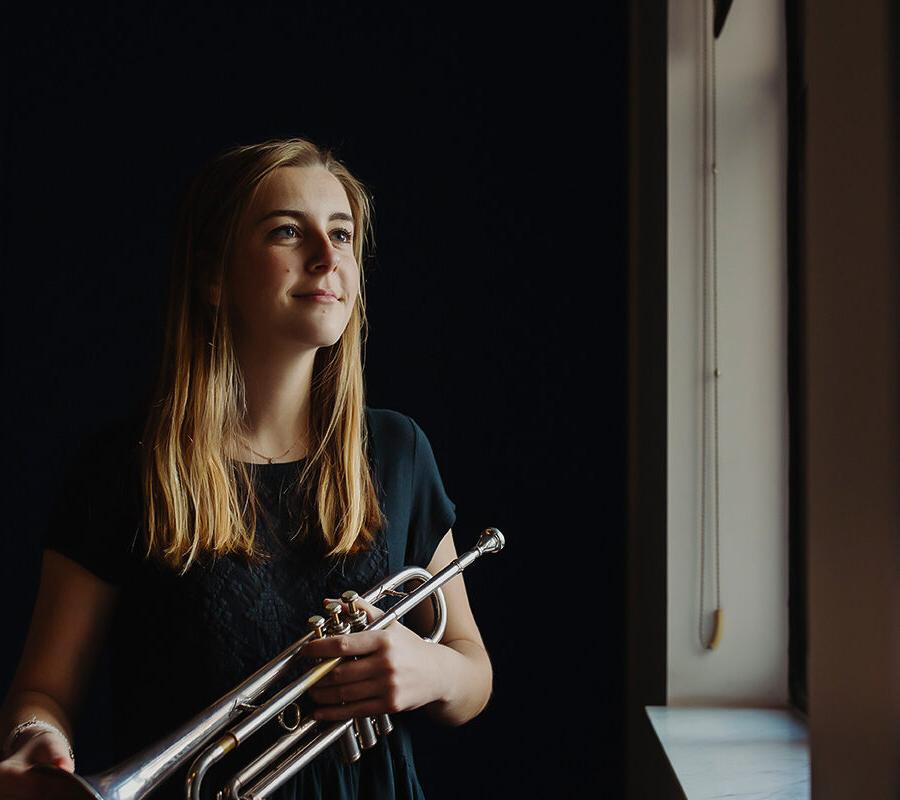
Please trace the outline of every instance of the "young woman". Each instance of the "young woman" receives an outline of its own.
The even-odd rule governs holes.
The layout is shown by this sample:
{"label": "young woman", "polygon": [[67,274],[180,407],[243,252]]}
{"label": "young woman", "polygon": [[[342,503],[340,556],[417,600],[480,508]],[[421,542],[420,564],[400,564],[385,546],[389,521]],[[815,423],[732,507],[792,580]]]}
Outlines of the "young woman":
{"label": "young woman", "polygon": [[[158,385],[149,408],[88,438],[73,459],[47,529],[39,593],[23,654],[0,718],[0,735],[7,741],[0,763],[0,797],[49,798],[46,779],[29,768],[48,761],[73,772],[72,729],[102,642],[109,636],[113,724],[111,742],[117,762],[158,741],[229,691],[307,631],[307,618],[348,588],[363,592],[408,563],[437,571],[456,557],[452,531],[456,508],[446,495],[429,441],[414,419],[394,410],[369,408],[364,402],[362,348],[365,333],[364,248],[372,238],[367,191],[331,153],[296,137],[229,149],[207,163],[188,187],[179,213],[164,352]],[[428,600],[383,631],[352,633],[308,645],[310,659],[353,654],[310,692],[321,721],[392,713],[395,729],[350,765],[333,746],[278,791],[276,798],[422,798],[403,713],[419,707],[441,724],[460,725],[481,712],[491,695],[492,669],[459,575],[444,587],[449,619],[441,644],[424,641],[432,619]],[[241,765],[278,738],[274,722],[213,768],[203,785],[210,798]],[[182,798],[186,766],[150,796]],[[365,605],[370,620],[382,612]]]}

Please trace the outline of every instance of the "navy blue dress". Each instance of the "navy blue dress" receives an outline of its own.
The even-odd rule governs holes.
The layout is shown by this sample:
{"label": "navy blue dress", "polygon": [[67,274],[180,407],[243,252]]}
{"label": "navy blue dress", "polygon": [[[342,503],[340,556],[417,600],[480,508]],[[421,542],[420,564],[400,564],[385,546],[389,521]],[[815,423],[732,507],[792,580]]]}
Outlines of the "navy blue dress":
{"label": "navy blue dress", "polygon": [[[257,524],[257,540],[273,558],[259,565],[249,565],[239,556],[208,557],[182,577],[142,558],[138,453],[142,419],[137,416],[85,439],[70,464],[44,536],[44,546],[62,553],[120,589],[109,638],[114,756],[116,763],[161,739],[225,694],[306,632],[306,619],[321,610],[324,597],[337,597],[349,587],[362,593],[405,565],[427,566],[441,538],[455,522],[455,505],[446,494],[429,440],[413,418],[393,410],[366,408],[370,462],[386,523],[368,552],[327,560],[319,544],[292,536],[297,518],[290,487],[304,461],[254,465],[263,512]],[[280,800],[424,798],[416,772],[404,713],[392,715],[395,729],[351,766],[344,763],[337,745],[328,750],[272,795]],[[273,721],[213,767],[204,783],[204,796],[209,797],[282,733]],[[149,797],[182,799],[186,764]],[[288,677],[300,674],[302,664]]]}

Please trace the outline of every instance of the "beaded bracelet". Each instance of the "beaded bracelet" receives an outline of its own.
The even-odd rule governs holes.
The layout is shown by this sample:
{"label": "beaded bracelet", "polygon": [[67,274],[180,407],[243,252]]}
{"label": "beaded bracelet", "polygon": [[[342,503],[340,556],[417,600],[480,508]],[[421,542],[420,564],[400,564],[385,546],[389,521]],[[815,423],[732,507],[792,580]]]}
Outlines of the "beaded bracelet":
{"label": "beaded bracelet", "polygon": [[9,735],[4,745],[1,758],[5,759],[13,754],[16,741],[23,732],[30,728],[36,728],[40,731],[45,732],[52,732],[58,734],[67,745],[70,759],[74,762],[74,753],[68,739],[63,732],[56,727],[46,721],[40,720],[34,715],[28,720],[21,723],[14,728]]}

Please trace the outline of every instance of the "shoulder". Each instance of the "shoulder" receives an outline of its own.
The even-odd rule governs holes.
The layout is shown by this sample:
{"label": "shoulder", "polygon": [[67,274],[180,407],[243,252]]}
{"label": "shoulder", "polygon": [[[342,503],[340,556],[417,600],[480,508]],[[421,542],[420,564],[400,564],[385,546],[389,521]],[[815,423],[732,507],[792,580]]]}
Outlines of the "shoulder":
{"label": "shoulder", "polygon": [[367,426],[377,447],[395,450],[399,448],[414,448],[418,426],[410,416],[396,410],[383,408],[373,408],[366,406]]}
{"label": "shoulder", "polygon": [[412,416],[395,410],[387,409],[373,409],[366,407],[370,439],[378,461],[378,453],[386,454],[387,462],[404,465],[418,476],[426,476],[437,471],[435,454],[430,441],[425,432]]}
{"label": "shoulder", "polygon": [[407,472],[419,471],[426,468],[434,459],[428,437],[413,417],[398,410],[366,407],[368,436],[372,454],[381,467],[388,469],[392,467]]}

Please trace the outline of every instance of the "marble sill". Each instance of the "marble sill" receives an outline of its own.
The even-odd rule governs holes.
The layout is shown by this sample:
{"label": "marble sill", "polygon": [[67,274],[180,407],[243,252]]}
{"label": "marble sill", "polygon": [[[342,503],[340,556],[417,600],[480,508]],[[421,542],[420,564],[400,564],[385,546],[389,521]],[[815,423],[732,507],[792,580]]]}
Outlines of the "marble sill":
{"label": "marble sill", "polygon": [[709,800],[738,797],[742,800],[810,800],[810,769],[807,725],[800,714],[791,709],[703,707],[646,706],[646,711],[687,800]]}

